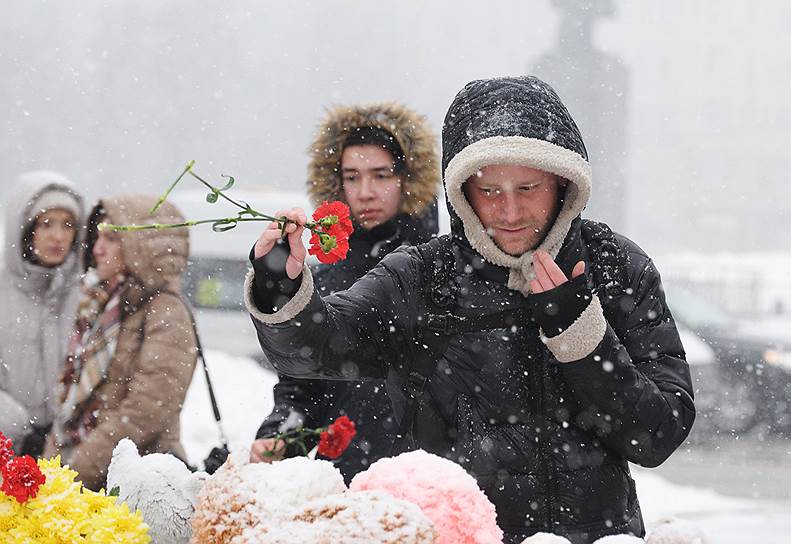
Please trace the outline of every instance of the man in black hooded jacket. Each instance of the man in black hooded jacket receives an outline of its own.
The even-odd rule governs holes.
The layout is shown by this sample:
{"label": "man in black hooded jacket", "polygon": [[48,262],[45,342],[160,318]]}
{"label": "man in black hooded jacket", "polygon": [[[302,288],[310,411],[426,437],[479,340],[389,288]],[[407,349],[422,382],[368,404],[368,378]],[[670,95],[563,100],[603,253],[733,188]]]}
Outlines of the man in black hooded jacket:
{"label": "man in black hooded jacket", "polygon": [[[309,148],[307,192],[316,207],[324,201],[342,200],[349,204],[355,229],[349,240],[350,248],[346,259],[332,265],[320,265],[311,270],[320,295],[327,295],[347,289],[388,254],[402,245],[415,245],[429,241],[438,231],[436,198],[440,180],[439,161],[436,140],[424,117],[394,101],[362,105],[338,106],[330,109],[316,131],[316,137]],[[305,454],[299,445],[278,443],[275,436],[299,427],[312,428],[325,427],[343,414],[356,423],[357,435],[342,456],[333,461],[348,484],[353,476],[377,460],[391,453],[397,426],[383,380],[349,381],[310,380],[290,377],[281,373],[273,391],[274,408],[261,425],[251,448],[251,462],[267,462]],[[317,443],[313,438],[303,445],[309,450]],[[287,256],[288,250],[285,246],[277,250]]]}
{"label": "man in black hooded jacket", "polygon": [[[279,370],[290,375],[331,379],[386,378],[406,447],[420,447],[460,462],[475,477],[494,504],[508,544],[539,532],[562,534],[575,544],[588,543],[608,534],[644,534],[643,522],[627,461],[651,468],[660,464],[687,438],[695,415],[689,370],[673,318],[666,304],[658,272],[650,259],[637,245],[601,224],[579,218],[591,191],[591,173],[580,131],[552,87],[534,77],[473,81],[458,93],[448,112],[443,129],[443,175],[453,234],[423,245],[394,252],[348,290],[323,298],[314,289],[297,225],[288,225],[290,256],[282,268],[248,276],[245,297],[265,352]],[[272,226],[256,242],[252,258],[263,259],[279,235]],[[295,286],[280,290],[279,304],[264,285],[280,278],[293,278]],[[302,224],[304,213],[295,208],[285,215]]]}

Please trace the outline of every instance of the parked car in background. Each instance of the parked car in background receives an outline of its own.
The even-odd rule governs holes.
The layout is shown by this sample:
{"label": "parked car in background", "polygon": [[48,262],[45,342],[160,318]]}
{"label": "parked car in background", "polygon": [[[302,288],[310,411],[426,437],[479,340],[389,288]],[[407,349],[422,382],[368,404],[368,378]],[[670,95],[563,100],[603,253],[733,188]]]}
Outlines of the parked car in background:
{"label": "parked car in background", "polygon": [[[249,265],[249,253],[256,239],[267,223],[247,222],[225,232],[214,232],[209,224],[193,227],[191,231],[191,248],[190,259],[183,278],[183,291],[195,309],[197,326],[205,349],[222,351],[232,355],[253,357],[264,365],[268,366],[258,343],[255,329],[243,303],[243,284]],[[221,200],[214,204],[207,203],[206,197],[207,191],[198,190],[174,191],[169,198],[189,220],[225,217],[235,215],[238,209]],[[244,201],[263,213],[274,213],[280,209],[303,206],[308,212],[312,209],[305,194],[286,191],[244,191],[232,190],[228,194],[237,201]]]}
{"label": "parked car in background", "polygon": [[699,415],[698,424],[708,425],[716,432],[745,433],[758,426],[775,433],[789,433],[791,429],[791,340],[755,331],[755,326],[732,318],[694,294],[669,284],[665,286],[669,306],[679,326],[695,386],[696,404]]}

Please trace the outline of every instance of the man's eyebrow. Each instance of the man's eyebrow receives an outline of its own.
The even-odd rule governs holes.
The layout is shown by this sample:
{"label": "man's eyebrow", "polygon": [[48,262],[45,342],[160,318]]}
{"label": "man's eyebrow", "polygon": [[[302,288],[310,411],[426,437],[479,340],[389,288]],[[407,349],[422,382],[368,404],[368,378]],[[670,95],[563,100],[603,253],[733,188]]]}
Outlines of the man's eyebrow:
{"label": "man's eyebrow", "polygon": [[[385,171],[389,172],[393,171],[393,167],[384,165],[382,166],[378,166],[370,168],[362,169],[362,171],[378,172]],[[342,167],[342,172],[356,172],[360,171],[360,169],[348,167]]]}

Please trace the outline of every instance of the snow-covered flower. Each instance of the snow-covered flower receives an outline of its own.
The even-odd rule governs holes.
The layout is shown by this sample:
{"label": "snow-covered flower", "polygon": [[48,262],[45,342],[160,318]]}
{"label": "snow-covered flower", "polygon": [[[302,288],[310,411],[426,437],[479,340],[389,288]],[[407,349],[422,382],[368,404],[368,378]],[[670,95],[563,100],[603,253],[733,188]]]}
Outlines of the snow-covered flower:
{"label": "snow-covered flower", "polygon": [[437,544],[499,544],[504,536],[496,521],[496,514],[494,506],[482,491],[473,477],[457,464],[441,457],[419,450],[402,454],[396,457],[379,459],[366,470],[356,475],[350,485],[351,491],[382,490],[397,498],[417,504],[433,523],[438,535]]}

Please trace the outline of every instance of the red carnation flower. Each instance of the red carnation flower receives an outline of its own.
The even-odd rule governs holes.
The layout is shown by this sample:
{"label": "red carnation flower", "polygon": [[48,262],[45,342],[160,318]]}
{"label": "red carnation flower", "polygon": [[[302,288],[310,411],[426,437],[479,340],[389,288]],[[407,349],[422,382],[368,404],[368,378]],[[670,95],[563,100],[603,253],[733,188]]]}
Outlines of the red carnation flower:
{"label": "red carnation flower", "polygon": [[313,217],[315,225],[312,229],[312,235],[310,241],[309,254],[314,255],[323,263],[330,264],[346,258],[349,247],[349,237],[353,231],[353,227],[348,206],[338,201],[322,203],[314,212]]}
{"label": "red carnation flower", "polygon": [[330,424],[326,431],[321,432],[318,453],[329,458],[334,459],[340,456],[347,448],[356,434],[356,430],[354,422],[344,415],[338,418],[334,423]]}
{"label": "red carnation flower", "polygon": [[36,462],[31,456],[26,455],[21,457],[15,457],[2,467],[2,473],[3,481],[0,491],[16,499],[20,504],[36,497],[39,487],[45,483],[46,477],[41,471]]}
{"label": "red carnation flower", "polygon": [[15,455],[12,445],[12,441],[8,438],[0,431],[0,467],[4,467]]}
{"label": "red carnation flower", "polygon": [[339,201],[329,202],[325,201],[315,210],[312,216],[315,222],[323,227],[326,232],[328,227],[338,225],[340,232],[346,233],[347,237],[353,232],[354,228],[350,216],[350,211],[347,205]]}
{"label": "red carnation flower", "polygon": [[328,233],[323,233],[319,234],[313,233],[310,240],[309,254],[314,255],[324,264],[331,264],[346,258],[348,252],[349,246],[348,238]]}

